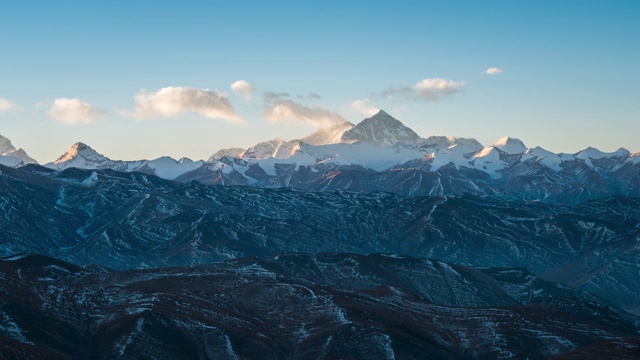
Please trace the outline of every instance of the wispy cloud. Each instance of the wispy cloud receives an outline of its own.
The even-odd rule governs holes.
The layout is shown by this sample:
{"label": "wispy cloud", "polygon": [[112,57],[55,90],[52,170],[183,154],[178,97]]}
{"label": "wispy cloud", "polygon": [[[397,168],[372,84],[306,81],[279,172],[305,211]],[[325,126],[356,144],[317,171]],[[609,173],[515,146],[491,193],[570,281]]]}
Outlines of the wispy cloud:
{"label": "wispy cloud", "polygon": [[88,124],[93,123],[95,117],[106,114],[105,110],[95,109],[87,103],[75,98],[56,98],[50,108],[48,113],[53,119],[61,123],[69,125],[82,124]]}
{"label": "wispy cloud", "polygon": [[382,96],[389,97],[400,95],[407,97],[414,100],[431,101],[436,101],[444,97],[451,96],[461,91],[465,84],[463,81],[457,81],[441,78],[426,78],[411,86],[393,87],[381,93]]}
{"label": "wispy cloud", "polygon": [[195,113],[208,118],[213,118],[242,123],[244,122],[238,115],[229,101],[227,95],[217,90],[199,89],[191,87],[164,87],[157,91],[153,92],[148,92],[143,89],[135,95],[134,99],[135,103],[133,111],[125,113],[139,119],[158,117],[173,117],[183,115],[187,113]]}
{"label": "wispy cloud", "polygon": [[16,104],[3,97],[0,97],[0,111],[6,111],[13,110],[17,108]]}
{"label": "wispy cloud", "polygon": [[231,84],[230,86],[233,92],[245,98],[246,100],[250,100],[255,92],[256,91],[254,87],[248,82],[244,80],[238,80]]}
{"label": "wispy cloud", "polygon": [[263,94],[264,100],[265,103],[269,103],[280,100],[291,98],[291,94],[290,94],[286,92],[274,92],[268,91]]}
{"label": "wispy cloud", "polygon": [[500,74],[503,73],[503,68],[491,67],[486,70],[485,69],[485,74],[492,75]]}
{"label": "wispy cloud", "polygon": [[297,98],[300,99],[318,100],[323,98],[318,94],[316,93],[310,93],[306,95],[298,95]]}
{"label": "wispy cloud", "polygon": [[380,109],[372,106],[370,104],[370,100],[366,98],[364,99],[355,100],[349,103],[349,108],[354,111],[360,113],[371,116],[376,114]]}
{"label": "wispy cloud", "polygon": [[335,111],[322,108],[315,106],[309,107],[294,101],[289,98],[289,94],[285,93],[265,93],[265,106],[264,115],[267,120],[275,122],[280,121],[302,122],[317,127],[327,126],[340,123],[347,122],[344,118]]}

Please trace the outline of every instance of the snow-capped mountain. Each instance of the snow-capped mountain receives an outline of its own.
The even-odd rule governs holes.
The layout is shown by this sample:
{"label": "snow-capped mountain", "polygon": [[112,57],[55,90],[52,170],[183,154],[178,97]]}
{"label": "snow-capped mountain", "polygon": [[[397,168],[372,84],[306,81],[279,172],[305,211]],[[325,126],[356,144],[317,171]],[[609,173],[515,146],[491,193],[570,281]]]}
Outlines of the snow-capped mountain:
{"label": "snow-capped mountain", "polygon": [[[77,143],[57,160],[44,166],[57,170],[70,168],[105,169],[128,172],[143,172],[182,182],[197,181],[207,184],[246,185],[271,188],[287,186],[316,191],[340,189],[356,191],[388,191],[408,195],[455,195],[465,193],[488,195],[504,199],[519,199],[574,203],[611,195],[640,194],[640,157],[622,148],[609,154],[590,147],[574,154],[557,154],[539,147],[528,148],[521,140],[505,136],[486,148],[474,139],[439,136],[423,138],[385,112],[381,111],[356,125],[345,123],[322,129],[300,140],[287,141],[279,138],[259,143],[246,149],[236,148],[219,150],[206,161],[176,160],[166,157],[153,160],[126,161],[112,160],[98,153],[85,144]],[[13,167],[23,165],[25,161],[4,157],[5,164]],[[5,152],[20,152],[5,144]]]}
{"label": "snow-capped mountain", "polygon": [[376,146],[391,146],[400,142],[408,144],[417,144],[420,137],[412,130],[404,125],[399,121],[382,110],[370,118],[365,119],[353,128],[345,132],[342,136],[341,142],[352,143],[357,141],[361,141]]}
{"label": "snow-capped mountain", "polygon": [[178,181],[200,180],[205,183],[240,184],[262,187],[291,186],[306,190],[346,189],[356,191],[389,191],[407,195],[441,195],[469,193],[494,196],[506,199],[520,199],[575,203],[604,196],[619,194],[640,194],[640,157],[623,149],[610,154],[589,148],[575,154],[556,154],[540,147],[528,148],[522,141],[507,136],[500,139],[493,145],[484,148],[476,139],[435,136],[420,139],[414,132],[386,113],[382,111],[345,132],[340,143],[315,146],[295,141],[288,142],[278,139],[253,146],[252,156],[242,156],[243,163],[225,161],[223,166],[213,164],[178,177]]}
{"label": "snow-capped mountain", "polygon": [[329,126],[320,129],[308,136],[299,140],[286,141],[280,138],[272,140],[261,142],[247,149],[239,148],[232,148],[222,149],[213,154],[207,161],[210,162],[221,159],[226,156],[248,160],[256,160],[272,158],[279,159],[287,159],[293,156],[300,148],[300,142],[311,145],[323,145],[339,143],[344,132],[353,128],[354,125],[348,122],[338,124]]}
{"label": "snow-capped mountain", "polygon": [[210,157],[207,161],[209,162],[213,162],[215,160],[219,160],[226,156],[234,158],[238,158],[242,157],[242,154],[247,150],[243,148],[225,148],[227,149],[223,149],[219,150],[211,156]]}
{"label": "snow-capped mountain", "polygon": [[195,161],[185,158],[178,160],[168,157],[161,157],[152,161],[146,160],[128,161],[112,160],[96,151],[92,148],[84,143],[79,142],[75,144],[55,161],[44,165],[46,167],[59,171],[71,168],[78,168],[94,170],[99,169],[109,169],[117,171],[128,172],[136,171],[153,174],[165,179],[173,179],[187,172],[192,171],[202,166],[206,162],[202,161]]}
{"label": "snow-capped mountain", "polygon": [[105,156],[99,153],[89,146],[79,141],[73,145],[63,154],[53,162],[45,164],[44,166],[58,171],[70,168],[95,169],[110,169],[118,171],[132,171],[144,165],[144,161],[126,161],[112,160]]}
{"label": "snow-capped mountain", "polygon": [[27,154],[22,148],[18,149],[13,145],[9,139],[5,137],[0,135],[0,164],[7,166],[14,167],[26,164],[37,164],[37,161],[27,155]]}
{"label": "snow-capped mountain", "polygon": [[247,160],[256,160],[272,158],[279,159],[289,159],[299,148],[299,141],[286,141],[280,138],[276,138],[276,139],[259,143],[249,148],[238,157]]}

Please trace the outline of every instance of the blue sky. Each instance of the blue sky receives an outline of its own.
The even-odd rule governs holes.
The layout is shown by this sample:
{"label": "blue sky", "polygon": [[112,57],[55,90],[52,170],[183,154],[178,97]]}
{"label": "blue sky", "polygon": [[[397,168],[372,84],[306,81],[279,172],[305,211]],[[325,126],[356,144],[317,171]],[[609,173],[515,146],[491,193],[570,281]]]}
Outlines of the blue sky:
{"label": "blue sky", "polygon": [[[432,135],[473,136],[488,146],[504,135],[520,138],[528,147],[540,146],[556,152],[575,152],[591,145],[610,152],[621,146],[640,152],[640,1],[404,1],[210,1],[0,1],[0,132],[41,162],[52,161],[79,140],[114,159],[138,159],[162,156],[206,158],[222,147],[244,147],[279,136],[286,139],[302,138],[320,126],[342,119],[357,123],[376,107],[385,110],[425,137]],[[229,85],[244,79],[255,92],[234,92]],[[289,93],[267,101],[265,93]],[[504,72],[490,75],[484,72],[492,66]]]}

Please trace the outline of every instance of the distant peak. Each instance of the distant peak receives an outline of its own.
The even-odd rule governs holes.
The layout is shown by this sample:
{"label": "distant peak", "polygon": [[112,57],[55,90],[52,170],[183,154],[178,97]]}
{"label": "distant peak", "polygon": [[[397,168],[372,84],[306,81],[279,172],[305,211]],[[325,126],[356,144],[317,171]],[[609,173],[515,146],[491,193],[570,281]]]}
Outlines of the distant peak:
{"label": "distant peak", "polygon": [[493,145],[498,147],[501,146],[505,146],[511,144],[520,144],[524,145],[522,141],[518,139],[507,136],[504,136]]}
{"label": "distant peak", "polygon": [[69,161],[75,158],[80,157],[90,160],[108,160],[107,158],[97,152],[88,145],[82,142],[77,142],[70,147],[64,154],[57,159],[54,163],[57,164]]}
{"label": "distant peak", "polygon": [[87,148],[91,149],[91,147],[86,144],[82,142],[78,142],[73,145],[72,145],[71,149],[75,149],[80,150],[87,149]]}
{"label": "distant peak", "polygon": [[505,136],[497,141],[493,146],[493,147],[510,154],[524,153],[528,149],[521,140],[507,136]]}
{"label": "distant peak", "polygon": [[9,139],[0,135],[0,153],[15,151],[15,147],[14,147]]}
{"label": "distant peak", "polygon": [[399,142],[411,144],[416,144],[420,137],[412,130],[384,111],[380,110],[373,116],[365,119],[351,129],[345,132],[342,137],[342,142],[351,143],[358,141],[362,141],[375,146],[391,146]]}
{"label": "distant peak", "polygon": [[365,120],[373,121],[378,122],[380,121],[385,122],[401,123],[401,122],[383,110],[379,110],[376,114]]}
{"label": "distant peak", "polygon": [[27,154],[24,150],[20,148],[16,149],[9,139],[1,135],[0,136],[0,156],[4,156],[17,158],[22,160],[24,164],[36,163],[37,165],[37,161],[27,155]]}
{"label": "distant peak", "polygon": [[88,145],[82,142],[78,142],[71,146],[71,147],[68,152],[74,152],[74,151],[78,153],[91,152],[95,152],[95,150]]}
{"label": "distant peak", "polygon": [[585,149],[577,153],[576,157],[581,159],[585,159],[589,158],[594,159],[604,158],[621,157],[625,157],[630,155],[630,152],[626,149],[621,147],[614,152],[607,153],[600,150],[596,148],[590,146]]}

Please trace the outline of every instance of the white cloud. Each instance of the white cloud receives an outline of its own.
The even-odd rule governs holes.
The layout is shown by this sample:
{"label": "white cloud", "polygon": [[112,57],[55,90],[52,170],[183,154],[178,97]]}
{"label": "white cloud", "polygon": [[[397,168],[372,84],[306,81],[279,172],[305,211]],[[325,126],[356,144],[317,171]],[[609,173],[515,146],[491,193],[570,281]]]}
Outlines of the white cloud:
{"label": "white cloud", "polygon": [[503,73],[503,69],[501,68],[491,67],[486,70],[485,69],[485,74],[492,75],[499,74]]}
{"label": "white cloud", "polygon": [[410,87],[406,86],[401,87],[391,88],[381,93],[381,95],[390,98],[396,95],[402,95],[414,100],[431,101],[436,101],[443,97],[451,96],[461,91],[465,84],[463,81],[456,81],[440,78],[427,78],[422,80]]}
{"label": "white cloud", "polygon": [[349,103],[349,107],[351,110],[371,116],[376,114],[380,109],[374,107],[369,104],[369,99],[364,98],[366,99],[355,100]]}
{"label": "white cloud", "polygon": [[419,97],[425,100],[438,100],[440,97],[453,95],[461,90],[465,83],[461,81],[456,81],[440,78],[430,78],[428,79],[424,79],[414,85],[413,88],[417,93]]}
{"label": "white cloud", "polygon": [[14,103],[3,97],[0,97],[0,111],[7,111],[12,110],[16,108],[16,106]]}
{"label": "white cloud", "polygon": [[252,97],[253,93],[255,92],[255,88],[248,82],[244,80],[238,80],[231,84],[230,86],[233,92],[243,97],[249,101]]}
{"label": "white cloud", "polygon": [[326,126],[346,122],[344,118],[335,111],[324,109],[316,106],[308,107],[302,104],[293,101],[289,99],[277,98],[265,109],[264,114],[267,120],[272,121],[282,121],[303,122],[318,127]]}
{"label": "white cloud", "polygon": [[188,113],[195,113],[208,118],[215,118],[229,121],[242,123],[243,121],[237,114],[228,99],[226,94],[216,90],[200,89],[189,87],[165,87],[155,92],[148,92],[143,89],[134,96],[135,103],[133,112],[125,112],[135,117],[141,119],[161,116],[164,117],[170,117],[182,115]]}
{"label": "white cloud", "polygon": [[93,122],[95,116],[103,115],[105,112],[102,110],[93,109],[89,104],[78,99],[60,98],[54,99],[54,101],[48,112],[53,119],[59,122],[70,125],[78,124],[82,123],[89,124]]}

